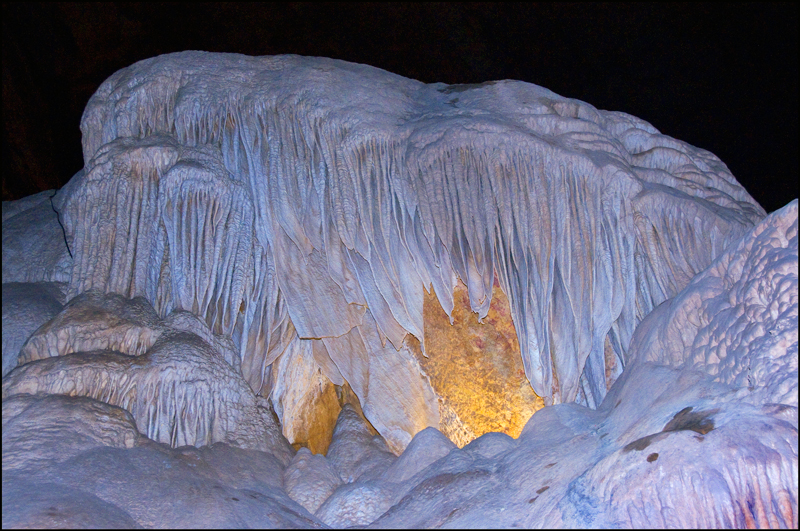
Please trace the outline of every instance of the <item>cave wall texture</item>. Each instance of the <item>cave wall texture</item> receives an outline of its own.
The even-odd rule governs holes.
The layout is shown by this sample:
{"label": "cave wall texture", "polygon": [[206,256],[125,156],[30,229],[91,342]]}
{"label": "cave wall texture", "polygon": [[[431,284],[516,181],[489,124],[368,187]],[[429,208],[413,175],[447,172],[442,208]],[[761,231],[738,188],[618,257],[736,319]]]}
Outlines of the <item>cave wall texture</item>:
{"label": "cave wall texture", "polygon": [[181,52],[144,60],[110,76],[90,99],[81,120],[84,166],[64,188],[3,204],[3,526],[52,525],[277,527],[600,526],[797,526],[797,200],[768,216],[715,155],[670,137],[629,114],[603,111],[529,83],[505,81],[468,85],[425,84],[367,66],[322,58]]}

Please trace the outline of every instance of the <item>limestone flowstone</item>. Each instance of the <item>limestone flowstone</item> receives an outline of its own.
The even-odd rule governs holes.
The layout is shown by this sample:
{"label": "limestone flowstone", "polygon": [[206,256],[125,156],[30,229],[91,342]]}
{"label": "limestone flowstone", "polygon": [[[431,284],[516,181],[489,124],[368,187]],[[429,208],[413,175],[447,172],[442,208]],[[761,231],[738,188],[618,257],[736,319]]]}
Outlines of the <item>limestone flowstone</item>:
{"label": "limestone flowstone", "polygon": [[[531,84],[507,81],[468,86],[420,83],[373,68],[328,59],[291,56],[261,57],[183,51],[142,61],[109,77],[88,103],[81,123],[86,168],[53,198],[75,260],[69,285],[70,295],[95,287],[129,296],[144,295],[162,316],[175,307],[195,312],[216,332],[231,335],[238,346],[246,380],[259,393],[268,368],[289,340],[288,319],[301,339],[323,339],[327,344],[356,329],[376,338],[365,343],[361,363],[335,361],[339,374],[349,381],[367,411],[369,399],[354,381],[371,376],[363,364],[388,343],[399,351],[407,333],[423,342],[423,290],[432,286],[445,312],[451,317],[456,279],[467,285],[471,309],[483,320],[490,309],[495,274],[509,301],[525,373],[537,395],[549,403],[578,400],[594,408],[607,391],[606,364],[622,369],[633,328],[650,310],[679,291],[718,254],[765,214],[714,155],[663,135],[647,123],[623,113],[602,111]],[[392,434],[375,407],[366,414],[394,446],[404,447],[421,419],[405,419],[406,436]],[[93,200],[105,205],[92,211]]]}
{"label": "limestone flowstone", "polygon": [[41,327],[23,347],[20,366],[3,379],[2,390],[3,399],[22,394],[50,394],[89,397],[128,410],[136,421],[138,430],[149,438],[175,447],[187,445],[206,445],[222,441],[244,448],[269,449],[288,462],[293,452],[281,436],[264,399],[256,397],[238,371],[238,365],[229,363],[226,358],[238,362],[233,345],[213,335],[198,318],[178,311],[162,322],[143,298],[127,299],[115,294],[105,295],[92,290],[76,297],[53,319]]}
{"label": "limestone flowstone", "polygon": [[82,119],[84,167],[64,188],[3,205],[3,527],[536,527],[798,527],[797,199],[768,216],[713,154],[662,134],[648,123],[624,113],[604,111],[531,84],[507,80],[473,85],[425,84],[367,66],[322,58],[181,52],[141,61],[112,75],[90,99]]}
{"label": "limestone flowstone", "polygon": [[481,323],[470,309],[467,287],[459,282],[453,292],[454,307],[450,318],[441,310],[434,292],[425,296],[425,334],[426,356],[418,349],[413,350],[440,401],[440,419],[438,428],[461,447],[485,433],[499,431],[517,437],[532,414],[544,406],[543,400],[534,393],[525,375],[516,334],[511,318],[507,299],[495,281],[491,304],[487,315]]}

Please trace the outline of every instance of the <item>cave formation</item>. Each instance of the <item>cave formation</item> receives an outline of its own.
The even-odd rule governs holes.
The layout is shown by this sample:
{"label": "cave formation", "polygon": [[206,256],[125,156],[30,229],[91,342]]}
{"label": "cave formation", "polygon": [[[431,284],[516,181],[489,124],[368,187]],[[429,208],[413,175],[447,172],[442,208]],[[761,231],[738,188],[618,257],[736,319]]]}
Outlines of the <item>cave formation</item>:
{"label": "cave formation", "polygon": [[633,115],[601,110],[526,82],[502,81],[471,85],[426,84],[363,65],[322,58],[181,52],[141,61],[110,76],[88,102],[81,123],[85,167],[63,188],[3,204],[3,525],[87,525],[299,527],[365,525],[380,527],[503,526],[797,526],[797,201],[768,216],[713,154],[664,135]]}

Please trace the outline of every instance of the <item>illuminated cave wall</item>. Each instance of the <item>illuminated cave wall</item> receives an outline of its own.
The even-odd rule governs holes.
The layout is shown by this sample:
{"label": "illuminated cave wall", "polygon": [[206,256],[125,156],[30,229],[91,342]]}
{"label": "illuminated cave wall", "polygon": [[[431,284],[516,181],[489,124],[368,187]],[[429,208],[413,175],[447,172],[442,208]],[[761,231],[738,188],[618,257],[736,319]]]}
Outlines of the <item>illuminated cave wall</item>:
{"label": "illuminated cave wall", "polygon": [[[413,352],[414,337],[425,351],[425,291],[431,287],[446,315],[455,312],[454,286],[464,283],[470,310],[483,320],[491,312],[496,280],[508,300],[525,376],[546,404],[575,401],[596,408],[625,363],[626,350],[636,324],[654,307],[675,293],[765,214],[714,155],[666,136],[647,123],[624,113],[603,111],[531,84],[507,81],[470,85],[423,84],[371,67],[327,59],[290,56],[262,57],[185,52],[144,60],[109,77],[88,103],[81,123],[85,166],[53,199],[70,251],[67,298],[92,289],[146,298],[162,318],[177,308],[198,314],[214,333],[230,336],[238,349],[242,374],[255,392],[286,398],[275,410],[301,412],[314,393],[290,387],[288,373],[321,374],[335,385],[349,384],[371,423],[399,453],[418,431],[456,413],[464,430],[481,431],[477,418],[459,409],[458,391],[436,381],[439,369]],[[423,363],[432,369],[433,381],[419,369]]]}
{"label": "illuminated cave wall", "polygon": [[454,291],[453,324],[441,308],[433,292],[425,296],[425,341],[427,357],[417,354],[421,366],[430,379],[432,387],[440,398],[440,430],[460,447],[487,432],[502,432],[516,438],[533,413],[544,406],[543,400],[534,393],[525,375],[516,334],[511,317],[508,301],[495,279],[489,312],[481,324],[476,313],[471,311],[466,286],[459,282]]}
{"label": "illuminated cave wall", "polygon": [[3,527],[410,527],[634,528],[797,527],[798,474],[797,386],[797,200],[766,217],[714,155],[665,136],[635,117],[603,111],[525,83],[501,82],[470,86],[423,85],[370,67],[314,58],[257,58],[192,52],[151,59],[114,74],[99,90],[84,116],[86,167],[62,190],[3,205]]}

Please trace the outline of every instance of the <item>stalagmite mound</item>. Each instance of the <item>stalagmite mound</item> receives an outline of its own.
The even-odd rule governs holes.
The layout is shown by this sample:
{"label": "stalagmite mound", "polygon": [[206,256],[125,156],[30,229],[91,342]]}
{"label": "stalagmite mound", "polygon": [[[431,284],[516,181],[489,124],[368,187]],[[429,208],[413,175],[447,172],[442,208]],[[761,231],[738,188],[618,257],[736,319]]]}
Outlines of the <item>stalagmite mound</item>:
{"label": "stalagmite mound", "polygon": [[182,52],[141,61],[110,76],[90,99],[81,122],[85,166],[64,188],[3,205],[3,526],[87,525],[92,516],[110,526],[306,527],[367,525],[378,527],[797,526],[797,200],[768,216],[713,154],[661,134],[648,123],[621,112],[603,111],[531,84],[509,80],[470,85],[425,84],[367,66],[323,58]]}
{"label": "stalagmite mound", "polygon": [[40,328],[25,345],[20,354],[20,367],[2,380],[2,399],[21,394],[83,396],[125,409],[134,417],[138,431],[151,439],[175,447],[188,445],[201,446],[223,441],[238,447],[270,451],[288,463],[293,453],[279,433],[266,401],[255,396],[238,371],[238,357],[235,364],[225,358],[234,353],[232,346],[225,350],[225,341],[214,337],[198,319],[181,311],[171,314],[163,323],[144,299],[126,299],[116,294],[100,294],[93,290],[73,298],[61,313]]}

